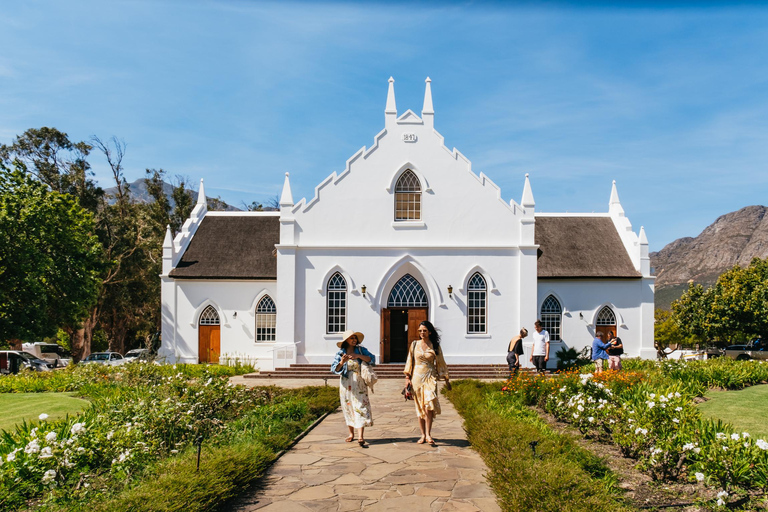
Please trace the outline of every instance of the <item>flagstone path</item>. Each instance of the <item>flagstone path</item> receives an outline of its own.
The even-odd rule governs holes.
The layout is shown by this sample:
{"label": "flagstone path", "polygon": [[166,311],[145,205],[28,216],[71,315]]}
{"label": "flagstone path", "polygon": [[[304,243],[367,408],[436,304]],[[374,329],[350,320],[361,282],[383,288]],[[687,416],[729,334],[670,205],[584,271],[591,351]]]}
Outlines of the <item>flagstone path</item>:
{"label": "flagstone path", "polygon": [[[400,394],[402,380],[379,380],[371,397],[374,425],[364,431],[369,448],[361,448],[356,442],[346,443],[344,439],[348,433],[340,410],[329,415],[275,463],[265,476],[262,486],[245,496],[233,509],[239,512],[346,511],[430,511],[500,511],[494,496],[484,478],[487,469],[479,455],[471,449],[462,428],[462,420],[449,401],[441,396],[442,414],[436,418],[432,433],[437,447],[416,444],[419,432],[413,403],[404,401]],[[317,385],[317,381],[276,379],[272,381],[247,382],[248,385],[282,385],[286,387]],[[327,385],[339,385],[334,378]]]}

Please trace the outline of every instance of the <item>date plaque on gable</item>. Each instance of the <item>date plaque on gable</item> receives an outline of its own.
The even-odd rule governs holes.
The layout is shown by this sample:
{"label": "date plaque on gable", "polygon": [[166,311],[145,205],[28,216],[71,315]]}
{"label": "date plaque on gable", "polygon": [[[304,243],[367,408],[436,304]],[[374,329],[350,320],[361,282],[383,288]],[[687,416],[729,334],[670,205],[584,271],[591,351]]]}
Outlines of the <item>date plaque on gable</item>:
{"label": "date plaque on gable", "polygon": [[417,135],[414,133],[403,133],[402,138],[404,142],[416,142],[417,140]]}

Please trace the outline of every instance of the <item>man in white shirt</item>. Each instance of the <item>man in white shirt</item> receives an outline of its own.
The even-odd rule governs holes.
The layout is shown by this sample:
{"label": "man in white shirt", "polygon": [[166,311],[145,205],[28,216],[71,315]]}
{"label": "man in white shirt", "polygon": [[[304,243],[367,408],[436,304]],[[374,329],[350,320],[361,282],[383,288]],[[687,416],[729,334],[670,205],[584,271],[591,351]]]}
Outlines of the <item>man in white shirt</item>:
{"label": "man in white shirt", "polygon": [[532,334],[533,344],[532,354],[530,359],[536,368],[538,372],[545,372],[546,370],[547,362],[549,359],[550,337],[548,332],[542,328],[541,320],[536,320],[534,326],[536,332]]}

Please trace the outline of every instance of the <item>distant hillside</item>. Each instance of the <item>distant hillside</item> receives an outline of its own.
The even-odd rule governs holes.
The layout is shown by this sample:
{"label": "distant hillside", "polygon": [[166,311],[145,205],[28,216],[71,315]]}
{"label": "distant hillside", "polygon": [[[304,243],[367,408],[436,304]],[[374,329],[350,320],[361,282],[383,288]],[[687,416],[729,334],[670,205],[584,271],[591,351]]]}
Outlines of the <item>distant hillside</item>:
{"label": "distant hillside", "polygon": [[722,216],[695,238],[686,237],[675,240],[659,251],[650,254],[651,264],[655,269],[656,281],[656,306],[665,309],[687,289],[687,284],[690,280],[705,285],[713,284],[719,275],[736,265],[747,266],[754,257],[764,258],[768,257],[768,210],[765,206],[753,205]]}
{"label": "distant hillside", "polygon": [[[147,189],[146,179],[139,179],[129,184],[129,188],[132,200],[138,203],[148,203],[153,200]],[[209,209],[213,210],[236,211],[241,211],[241,209],[228,204],[215,198],[207,197]],[[173,209],[175,202],[172,197],[173,186],[169,183],[163,182],[163,189]],[[187,192],[193,200],[194,203],[197,199],[197,192],[187,188]],[[104,189],[105,194],[113,196],[116,192],[116,187]]]}

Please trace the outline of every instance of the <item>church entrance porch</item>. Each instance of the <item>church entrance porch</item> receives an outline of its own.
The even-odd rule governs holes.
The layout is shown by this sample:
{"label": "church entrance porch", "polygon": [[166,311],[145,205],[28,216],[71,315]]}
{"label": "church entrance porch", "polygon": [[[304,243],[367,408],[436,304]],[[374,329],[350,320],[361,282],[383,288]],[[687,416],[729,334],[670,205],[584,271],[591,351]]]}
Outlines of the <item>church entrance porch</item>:
{"label": "church entrance porch", "polygon": [[423,307],[413,308],[387,308],[382,310],[382,325],[380,353],[382,363],[402,363],[406,361],[410,342],[417,338],[417,330],[420,323],[428,319],[428,308]]}

